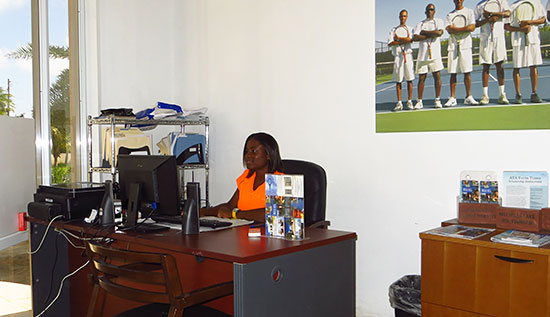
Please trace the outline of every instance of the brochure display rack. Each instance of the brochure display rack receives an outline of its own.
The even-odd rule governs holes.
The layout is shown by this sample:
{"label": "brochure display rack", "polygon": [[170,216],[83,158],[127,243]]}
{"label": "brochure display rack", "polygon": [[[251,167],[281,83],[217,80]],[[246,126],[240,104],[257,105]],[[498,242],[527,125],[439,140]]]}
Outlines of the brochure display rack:
{"label": "brochure display rack", "polygon": [[111,148],[105,153],[109,153],[108,162],[115,162],[117,150],[115,142],[117,129],[133,126],[138,126],[149,125],[147,133],[153,135],[158,126],[171,126],[179,128],[180,133],[185,134],[190,126],[201,126],[204,134],[204,145],[202,149],[203,158],[203,162],[197,163],[185,163],[178,165],[179,173],[182,177],[186,171],[204,170],[204,182],[206,206],[209,206],[209,118],[206,116],[192,116],[188,118],[177,118],[153,120],[138,120],[133,117],[126,117],[110,115],[99,118],[88,117],[88,129],[87,133],[88,155],[88,180],[91,181],[94,173],[109,173],[115,181],[117,173],[116,164],[109,164],[110,167],[98,166],[99,164],[94,165],[93,157],[94,151],[101,152],[93,148],[93,126],[100,126],[109,127],[108,131],[111,135],[108,139],[110,144],[102,144],[103,148],[108,146]]}

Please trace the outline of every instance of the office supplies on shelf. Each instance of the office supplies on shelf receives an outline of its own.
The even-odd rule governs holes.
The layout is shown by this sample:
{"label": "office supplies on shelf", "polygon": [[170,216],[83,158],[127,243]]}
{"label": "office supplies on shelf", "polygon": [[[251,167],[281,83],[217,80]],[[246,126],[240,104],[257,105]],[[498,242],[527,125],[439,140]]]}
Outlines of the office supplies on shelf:
{"label": "office supplies on shelf", "polygon": [[177,158],[178,165],[187,164],[205,164],[204,155],[204,150],[206,141],[206,137],[204,135],[193,133],[177,133],[172,136],[171,150],[171,154],[176,156]]}
{"label": "office supplies on shelf", "polygon": [[[202,204],[209,206],[209,165],[208,161],[209,145],[209,127],[210,121],[208,117],[204,116],[194,116],[183,118],[179,117],[175,118],[145,121],[152,126],[159,126],[159,130],[164,131],[168,129],[173,131],[167,134],[154,132],[145,132],[144,134],[150,138],[152,144],[156,144],[159,148],[151,147],[149,153],[159,153],[165,155],[171,155],[172,142],[177,135],[199,135],[205,140],[202,144],[202,158],[201,163],[195,162],[184,163],[178,166],[178,172],[183,184],[187,179],[188,171],[194,172],[195,170],[199,170],[200,183],[204,185],[203,194],[204,195]],[[108,126],[112,139],[116,139],[115,132],[117,129],[126,128],[134,124],[142,124],[144,121],[140,120],[133,118],[110,115],[106,117],[96,118],[88,117],[87,126],[88,124],[87,139],[89,146],[88,153],[88,180],[94,179],[95,173],[110,173],[113,180],[117,179],[118,166],[111,166],[110,161],[117,161],[115,154],[124,154],[119,151],[124,148],[122,147],[117,151],[112,151],[112,144],[109,142],[105,142],[105,135],[101,134],[104,130],[101,126]],[[190,160],[199,160],[198,154],[190,155]],[[102,140],[98,150],[96,139]],[[135,148],[127,147],[136,155]],[[102,166],[103,158],[105,160],[107,168]],[[106,156],[109,149],[111,149],[110,156]],[[161,143],[159,138],[163,138]],[[184,196],[181,192],[179,196]],[[183,190],[183,186],[179,188]]]}
{"label": "office supplies on shelf", "polygon": [[[111,131],[112,127],[107,127],[102,130],[103,151],[102,156],[102,167],[111,167],[112,161],[111,163],[112,158],[116,159],[114,165],[117,166],[117,158],[119,154],[125,154],[137,151],[145,151],[150,154],[151,152],[151,137],[145,134],[140,130],[136,128],[128,128],[114,127],[114,135]],[[112,152],[113,146],[114,142],[114,156]],[[113,134],[114,136],[114,140],[112,140]],[[122,153],[119,152],[123,149]]]}

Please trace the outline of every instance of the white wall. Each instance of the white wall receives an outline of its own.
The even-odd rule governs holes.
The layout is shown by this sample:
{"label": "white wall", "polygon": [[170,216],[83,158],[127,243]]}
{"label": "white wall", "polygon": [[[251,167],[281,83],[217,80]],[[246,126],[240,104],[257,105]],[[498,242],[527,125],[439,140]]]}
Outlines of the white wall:
{"label": "white wall", "polygon": [[35,170],[34,121],[31,119],[0,116],[0,147],[2,150],[0,157],[0,165],[2,169],[0,180],[0,220],[0,250],[16,243],[27,239],[27,232],[18,232],[18,212],[26,212],[28,202],[32,201],[36,186]]}
{"label": "white wall", "polygon": [[420,241],[417,233],[437,226],[442,221],[456,216],[455,198],[459,190],[459,172],[468,169],[490,169],[500,173],[504,170],[547,170],[546,131],[496,131],[390,134],[375,134],[374,1],[356,0],[161,0],[157,1],[133,0],[131,6],[124,0],[98,0],[98,83],[100,108],[119,106],[141,108],[160,100],[178,103],[187,108],[208,106],[211,119],[211,201],[216,203],[226,201],[235,189],[234,180],[242,171],[241,156],[244,139],[248,134],[261,130],[271,133],[278,140],[284,157],[315,161],[326,168],[329,182],[327,216],[332,222],[331,229],[357,231],[357,316],[391,316],[393,312],[388,301],[388,286],[404,274],[420,274]]}

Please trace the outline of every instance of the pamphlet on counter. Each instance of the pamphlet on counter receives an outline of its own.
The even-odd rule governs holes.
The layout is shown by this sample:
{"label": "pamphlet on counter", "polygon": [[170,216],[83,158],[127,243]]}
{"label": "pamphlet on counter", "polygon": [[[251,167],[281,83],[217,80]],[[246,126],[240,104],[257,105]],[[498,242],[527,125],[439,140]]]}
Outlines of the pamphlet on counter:
{"label": "pamphlet on counter", "polygon": [[449,226],[441,227],[429,230],[424,233],[430,234],[453,237],[471,240],[475,239],[490,233],[496,229],[486,228],[472,227],[460,225],[451,225]]}
{"label": "pamphlet on counter", "polygon": [[491,236],[491,241],[501,243],[511,244],[525,246],[536,247],[540,247],[550,242],[550,235],[512,230],[508,230],[492,237]]}

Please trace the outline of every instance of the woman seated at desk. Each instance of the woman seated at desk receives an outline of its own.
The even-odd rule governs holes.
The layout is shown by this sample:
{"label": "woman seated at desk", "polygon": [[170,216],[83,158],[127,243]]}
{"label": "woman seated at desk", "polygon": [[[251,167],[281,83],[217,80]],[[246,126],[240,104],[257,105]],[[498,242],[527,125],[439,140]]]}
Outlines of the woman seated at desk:
{"label": "woman seated at desk", "polygon": [[237,189],[229,201],[214,207],[200,209],[200,216],[216,216],[224,218],[235,218],[251,220],[259,222],[265,222],[265,203],[266,199],[265,190],[265,173],[282,174],[282,163],[277,142],[272,136],[266,133],[260,132],[249,135],[246,140],[243,152],[243,162],[247,169],[236,179]]}

